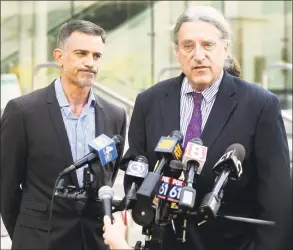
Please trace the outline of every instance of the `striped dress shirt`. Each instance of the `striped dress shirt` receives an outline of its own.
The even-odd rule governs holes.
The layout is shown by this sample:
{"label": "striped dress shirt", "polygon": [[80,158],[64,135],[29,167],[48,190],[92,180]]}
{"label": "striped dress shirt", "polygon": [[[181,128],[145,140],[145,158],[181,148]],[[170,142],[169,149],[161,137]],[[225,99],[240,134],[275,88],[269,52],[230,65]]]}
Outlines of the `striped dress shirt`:
{"label": "striped dress shirt", "polygon": [[[193,102],[193,98],[191,93],[194,91],[189,82],[186,76],[183,80],[181,88],[180,99],[180,130],[184,136],[186,134],[187,128],[191,119],[194,104]],[[224,73],[223,70],[220,76],[216,81],[216,82],[202,92],[203,98],[201,105],[202,121],[201,131],[203,131],[205,125],[216,98],[223,76]]]}

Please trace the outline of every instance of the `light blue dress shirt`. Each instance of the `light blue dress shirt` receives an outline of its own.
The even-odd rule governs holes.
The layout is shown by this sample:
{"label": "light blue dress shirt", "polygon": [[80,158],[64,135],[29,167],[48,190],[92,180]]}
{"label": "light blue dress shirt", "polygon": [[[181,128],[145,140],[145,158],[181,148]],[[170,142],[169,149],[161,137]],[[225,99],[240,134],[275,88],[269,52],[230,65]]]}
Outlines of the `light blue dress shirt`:
{"label": "light blue dress shirt", "polygon": [[[79,117],[78,117],[72,113],[70,105],[68,102],[61,83],[60,77],[55,80],[55,89],[56,95],[61,111],[63,119],[67,133],[70,145],[73,159],[74,162],[90,152],[88,146],[91,141],[95,138],[95,108],[96,102],[94,94],[92,90],[90,90],[88,101],[84,107]],[[77,177],[80,188],[83,186],[83,169],[88,166],[86,164],[84,167],[77,170]]]}

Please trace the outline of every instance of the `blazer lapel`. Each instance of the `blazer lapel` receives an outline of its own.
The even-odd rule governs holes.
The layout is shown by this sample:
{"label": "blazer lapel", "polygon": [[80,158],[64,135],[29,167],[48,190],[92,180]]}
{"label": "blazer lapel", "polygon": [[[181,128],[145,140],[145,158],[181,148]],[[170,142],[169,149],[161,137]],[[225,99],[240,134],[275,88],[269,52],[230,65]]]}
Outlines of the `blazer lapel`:
{"label": "blazer lapel", "polygon": [[[55,80],[48,86],[47,93],[47,102],[50,115],[57,134],[61,151],[61,153],[64,157],[66,167],[70,166],[73,162],[73,160],[70,146],[69,141],[63,119],[60,109],[60,108],[56,95],[54,85]],[[72,181],[78,188],[78,185],[77,176],[75,171],[74,170],[71,174]]]}
{"label": "blazer lapel", "polygon": [[171,82],[167,86],[167,88],[161,101],[161,108],[162,132],[163,132],[162,136],[168,136],[171,132],[175,130],[179,130],[180,132],[180,98],[181,84],[185,74],[181,74],[180,76],[176,78]]}
{"label": "blazer lapel", "polygon": [[105,124],[106,118],[104,112],[104,108],[103,104],[100,99],[96,94],[95,96],[96,101],[95,110],[95,136],[97,137],[103,133],[105,133]]}
{"label": "blazer lapel", "polygon": [[201,136],[204,145],[208,147],[208,150],[210,150],[215,142],[217,138],[220,134],[225,125],[228,121],[234,110],[237,104],[237,100],[232,97],[235,93],[235,88],[233,79],[230,75],[225,72],[220,86],[219,91],[206,124]]}

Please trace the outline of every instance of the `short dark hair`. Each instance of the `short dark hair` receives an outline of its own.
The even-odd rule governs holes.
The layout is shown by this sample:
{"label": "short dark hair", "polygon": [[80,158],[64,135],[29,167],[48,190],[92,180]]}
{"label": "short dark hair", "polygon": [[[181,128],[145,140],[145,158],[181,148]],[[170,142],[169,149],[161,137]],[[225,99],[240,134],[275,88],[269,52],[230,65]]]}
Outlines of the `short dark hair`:
{"label": "short dark hair", "polygon": [[81,20],[72,20],[62,25],[57,39],[57,48],[62,48],[66,40],[70,37],[73,32],[79,32],[87,34],[96,36],[100,36],[104,44],[105,42],[105,30],[99,26],[89,21]]}

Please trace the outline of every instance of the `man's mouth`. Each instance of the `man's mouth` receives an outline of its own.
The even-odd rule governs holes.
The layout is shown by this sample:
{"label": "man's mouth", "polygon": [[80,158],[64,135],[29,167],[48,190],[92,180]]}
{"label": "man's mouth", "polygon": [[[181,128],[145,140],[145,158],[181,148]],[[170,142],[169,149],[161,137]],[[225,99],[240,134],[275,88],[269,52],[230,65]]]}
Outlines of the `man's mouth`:
{"label": "man's mouth", "polygon": [[91,71],[87,71],[81,70],[81,72],[91,74],[96,74],[96,72]]}
{"label": "man's mouth", "polygon": [[193,67],[193,69],[204,69],[208,67],[205,66],[195,66],[197,67]]}

